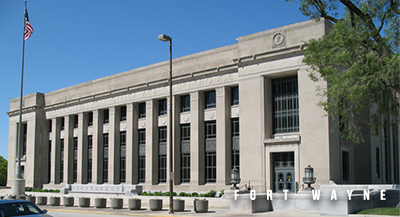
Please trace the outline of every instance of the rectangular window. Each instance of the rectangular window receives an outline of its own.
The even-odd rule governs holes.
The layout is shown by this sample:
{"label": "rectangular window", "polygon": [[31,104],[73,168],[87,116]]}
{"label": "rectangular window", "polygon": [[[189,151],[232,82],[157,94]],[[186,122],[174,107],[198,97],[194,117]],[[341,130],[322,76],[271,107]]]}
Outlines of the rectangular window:
{"label": "rectangular window", "polygon": [[349,152],[345,151],[342,151],[342,174],[343,180],[348,181],[349,181]]}
{"label": "rectangular window", "polygon": [[380,151],[378,147],[376,147],[376,154],[375,152],[376,156],[376,178],[380,178]]}
{"label": "rectangular window", "polygon": [[205,171],[206,183],[215,183],[216,181],[216,129],[216,121],[208,121],[210,122],[205,122],[205,139],[206,137],[205,144]]}
{"label": "rectangular window", "polygon": [[120,121],[125,121],[127,116],[127,107],[126,106],[122,106],[121,108],[120,106]]}
{"label": "rectangular window", "polygon": [[88,115],[88,126],[92,126],[93,124],[93,112],[89,112]]}
{"label": "rectangular window", "polygon": [[48,120],[48,132],[52,132],[52,120]]}
{"label": "rectangular window", "polygon": [[77,160],[78,144],[78,139],[79,138],[75,137],[73,139],[73,182],[76,183],[77,181]]}
{"label": "rectangular window", "polygon": [[232,121],[232,128],[231,126],[232,134],[232,168],[230,169],[237,168],[238,170],[240,169],[239,158],[239,118],[234,118],[230,121]]}
{"label": "rectangular window", "polygon": [[74,115],[74,128],[78,128],[78,118],[79,120],[78,116],[79,115]]}
{"label": "rectangular window", "polygon": [[238,105],[239,103],[239,89],[236,85],[236,87],[232,87],[231,90],[231,105]]}
{"label": "rectangular window", "polygon": [[145,182],[145,149],[146,137],[146,133],[145,129],[139,129],[139,152],[138,150],[139,156],[139,176],[138,175],[140,184],[141,183]]}
{"label": "rectangular window", "polygon": [[52,146],[52,142],[53,141],[49,140],[48,147],[48,161],[49,159],[48,168],[48,183],[50,183],[51,179],[51,160]]}
{"label": "rectangular window", "polygon": [[207,91],[209,92],[205,92],[205,103],[206,107],[204,108],[208,109],[211,108],[215,108],[216,106],[216,92],[214,91]]}
{"label": "rectangular window", "polygon": [[159,175],[159,183],[164,183],[166,182],[167,160],[166,154],[167,134],[167,128],[165,127],[159,127]]}
{"label": "rectangular window", "polygon": [[126,181],[126,132],[120,132],[120,182],[122,183]]}
{"label": "rectangular window", "polygon": [[103,183],[107,183],[108,181],[108,153],[109,139],[109,135],[107,134],[103,134]]}
{"label": "rectangular window", "polygon": [[27,124],[23,124],[22,126],[23,130],[22,128],[23,132],[23,138],[22,142],[23,140],[22,144],[23,142],[22,151],[22,156],[26,155],[27,149]]}
{"label": "rectangular window", "polygon": [[190,124],[182,124],[181,127],[181,180],[184,184],[186,181],[186,183],[190,182]]}
{"label": "rectangular window", "polygon": [[89,184],[90,183],[92,182],[92,152],[93,142],[93,138],[90,134],[90,136],[88,136],[88,153],[87,151],[88,157],[88,176],[87,180]]}
{"label": "rectangular window", "polygon": [[64,171],[64,139],[60,139],[60,183],[64,182],[63,181]]}
{"label": "rectangular window", "polygon": [[145,118],[146,116],[146,104],[144,101],[143,103],[139,103],[139,118]]}
{"label": "rectangular window", "polygon": [[298,91],[298,86],[297,75],[289,77],[276,79],[272,79],[272,87],[273,109],[273,114],[274,118],[273,125],[273,130],[275,134],[278,133],[299,132],[299,114]]}
{"label": "rectangular window", "polygon": [[105,123],[109,123],[109,110],[107,109],[106,108],[103,112],[103,121],[104,125]]}
{"label": "rectangular window", "polygon": [[190,95],[183,95],[185,96],[181,96],[181,112],[185,112],[190,111]]}
{"label": "rectangular window", "polygon": [[167,99],[163,99],[159,100],[159,115],[167,115],[167,106],[168,108],[167,103]]}
{"label": "rectangular window", "polygon": [[61,123],[60,130],[64,130],[65,128],[65,119],[63,116],[60,121],[61,122],[60,125]]}

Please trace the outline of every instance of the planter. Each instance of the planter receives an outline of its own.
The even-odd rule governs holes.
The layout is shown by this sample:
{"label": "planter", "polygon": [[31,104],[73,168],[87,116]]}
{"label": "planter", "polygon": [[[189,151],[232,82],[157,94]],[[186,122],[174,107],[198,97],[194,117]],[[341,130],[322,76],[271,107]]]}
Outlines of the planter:
{"label": "planter", "polygon": [[195,200],[194,203],[194,211],[197,213],[204,213],[208,211],[208,200]]}
{"label": "planter", "polygon": [[131,210],[140,210],[141,208],[141,201],[140,199],[130,198],[128,201],[128,208]]}
{"label": "planter", "polygon": [[185,207],[185,200],[173,200],[173,211],[181,212],[184,211]]}
{"label": "planter", "polygon": [[95,198],[94,203],[95,207],[98,208],[105,208],[106,206],[106,198]]}
{"label": "planter", "polygon": [[45,196],[38,196],[36,199],[36,204],[39,205],[46,205],[47,203],[47,197]]}
{"label": "planter", "polygon": [[64,197],[63,199],[63,203],[65,207],[69,207],[74,205],[74,198],[72,197]]}
{"label": "planter", "polygon": [[150,199],[149,202],[149,206],[150,210],[154,211],[158,211],[162,210],[162,199]]}
{"label": "planter", "polygon": [[60,205],[60,197],[50,197],[49,202],[50,205],[52,206],[56,206]]}
{"label": "planter", "polygon": [[34,205],[36,202],[36,196],[26,196],[26,200],[32,202]]}
{"label": "planter", "polygon": [[111,198],[111,208],[114,209],[122,209],[123,205],[123,198]]}
{"label": "planter", "polygon": [[90,205],[90,198],[84,197],[80,198],[79,199],[79,206],[82,207],[89,207]]}

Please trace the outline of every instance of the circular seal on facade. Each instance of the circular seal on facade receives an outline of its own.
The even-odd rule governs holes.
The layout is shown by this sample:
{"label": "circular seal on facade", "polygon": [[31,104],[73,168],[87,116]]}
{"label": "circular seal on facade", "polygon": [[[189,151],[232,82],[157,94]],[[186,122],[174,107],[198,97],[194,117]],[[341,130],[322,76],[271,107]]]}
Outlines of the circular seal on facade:
{"label": "circular seal on facade", "polygon": [[214,112],[210,112],[208,115],[209,118],[212,119],[214,118],[215,114]]}
{"label": "circular seal on facade", "polygon": [[146,122],[145,121],[141,121],[140,125],[142,126],[140,127],[145,127],[146,126]]}
{"label": "circular seal on facade", "polygon": [[239,109],[238,107],[235,111],[235,113],[238,117],[239,115]]}
{"label": "circular seal on facade", "polygon": [[284,42],[285,38],[283,34],[279,32],[277,33],[275,33],[273,37],[273,43],[276,45],[280,45]]}
{"label": "circular seal on facade", "polygon": [[167,120],[165,119],[167,118],[165,118],[161,119],[161,121],[162,125],[166,125]]}
{"label": "circular seal on facade", "polygon": [[189,120],[189,116],[188,115],[184,115],[183,118],[184,122],[188,122]]}

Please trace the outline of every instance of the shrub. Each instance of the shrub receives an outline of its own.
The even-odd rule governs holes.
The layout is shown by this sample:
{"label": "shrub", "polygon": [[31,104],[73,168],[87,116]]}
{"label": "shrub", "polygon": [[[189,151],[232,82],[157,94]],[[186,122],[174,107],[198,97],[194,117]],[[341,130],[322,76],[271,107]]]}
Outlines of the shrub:
{"label": "shrub", "polygon": [[159,192],[154,192],[154,196],[163,196],[163,195],[161,191]]}
{"label": "shrub", "polygon": [[150,196],[154,196],[154,193],[149,192],[148,196],[149,195]]}
{"label": "shrub", "polygon": [[198,196],[202,197],[206,197],[206,194],[201,194]]}
{"label": "shrub", "polygon": [[169,192],[165,192],[164,194],[163,192],[163,196],[169,196],[171,194]]}
{"label": "shrub", "polygon": [[194,192],[190,195],[193,197],[198,197],[200,195],[196,192]]}
{"label": "shrub", "polygon": [[224,194],[224,190],[221,190],[220,195],[219,193],[219,197],[222,197]]}
{"label": "shrub", "polygon": [[144,191],[140,194],[143,196],[148,196],[149,194],[145,191]]}
{"label": "shrub", "polygon": [[180,192],[179,195],[180,196],[184,197],[188,195],[184,192]]}

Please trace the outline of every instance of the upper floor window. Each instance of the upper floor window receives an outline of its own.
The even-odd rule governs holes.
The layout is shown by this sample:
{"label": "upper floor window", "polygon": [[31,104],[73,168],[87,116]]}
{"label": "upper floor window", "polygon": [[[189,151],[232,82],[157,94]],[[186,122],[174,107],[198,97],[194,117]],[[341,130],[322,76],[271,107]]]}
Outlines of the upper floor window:
{"label": "upper floor window", "polygon": [[103,112],[103,123],[109,123],[109,110],[107,109],[106,108]]}
{"label": "upper floor window", "polygon": [[61,121],[61,127],[60,125],[61,130],[64,130],[65,128],[65,119],[66,118],[62,117],[60,123]]}
{"label": "upper floor window", "polygon": [[92,126],[93,124],[93,112],[89,112],[88,115],[88,126]]}
{"label": "upper floor window", "polygon": [[190,111],[190,95],[183,95],[185,96],[181,96],[181,112],[185,112]]}
{"label": "upper floor window", "polygon": [[162,99],[160,100],[159,101],[159,115],[167,115],[167,99]]}
{"label": "upper floor window", "polygon": [[273,111],[273,129],[274,133],[278,133],[299,132],[299,113],[298,90],[298,83],[297,76],[298,75],[294,76],[276,79],[272,79],[272,89]]}
{"label": "upper floor window", "polygon": [[206,109],[211,108],[215,108],[216,106],[216,91],[207,91],[209,92],[205,92],[205,107]]}
{"label": "upper floor window", "polygon": [[50,120],[52,119],[48,120],[48,128],[49,126],[48,131],[51,132],[52,132],[52,120]]}
{"label": "upper floor window", "polygon": [[139,103],[139,118],[145,118],[146,116],[146,104],[144,101],[143,103]]}
{"label": "upper floor window", "polygon": [[231,105],[238,105],[239,103],[239,89],[236,85],[236,87],[232,87],[231,90]]}
{"label": "upper floor window", "polygon": [[120,109],[120,121],[125,121],[127,116],[127,107],[125,106],[121,106]]}
{"label": "upper floor window", "polygon": [[74,115],[74,128],[78,128],[78,115]]}

